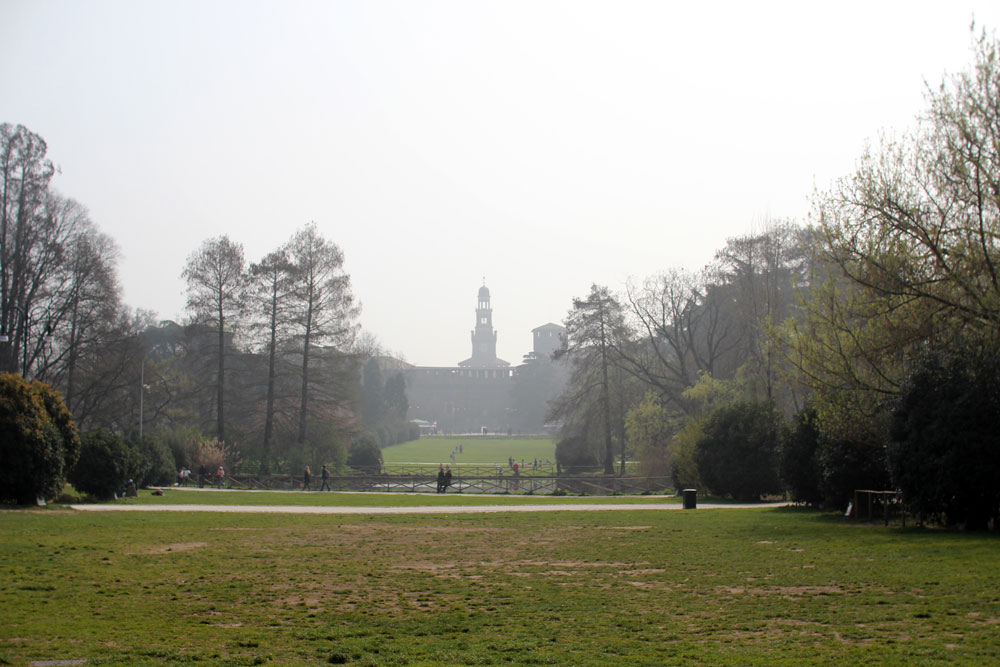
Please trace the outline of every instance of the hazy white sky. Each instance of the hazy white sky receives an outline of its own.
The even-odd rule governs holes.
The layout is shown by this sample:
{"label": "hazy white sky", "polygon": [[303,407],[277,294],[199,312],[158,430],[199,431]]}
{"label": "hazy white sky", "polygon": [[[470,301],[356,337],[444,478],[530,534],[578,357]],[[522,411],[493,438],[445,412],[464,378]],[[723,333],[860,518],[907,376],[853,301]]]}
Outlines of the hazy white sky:
{"label": "hazy white sky", "polygon": [[672,267],[700,268],[729,237],[746,233],[766,218],[808,219],[810,193],[849,173],[866,142],[885,130],[905,131],[924,108],[924,86],[969,66],[971,19],[991,31],[1000,26],[1000,3],[994,1],[865,2],[552,2],[284,1],[0,0],[0,122],[21,123],[48,140],[50,157],[61,169],[54,186],[89,207],[92,218],[121,248],[120,276],[127,302],[173,320],[184,318],[183,264],[204,239],[224,234],[244,244],[248,260],[258,260],[311,220],[344,251],[356,294],[363,304],[361,323],[391,350],[420,365],[452,365],[470,356],[477,291],[485,277],[492,294],[499,355],[516,364],[531,347],[531,328],[564,319],[574,296],[584,296],[593,282],[614,288]]}

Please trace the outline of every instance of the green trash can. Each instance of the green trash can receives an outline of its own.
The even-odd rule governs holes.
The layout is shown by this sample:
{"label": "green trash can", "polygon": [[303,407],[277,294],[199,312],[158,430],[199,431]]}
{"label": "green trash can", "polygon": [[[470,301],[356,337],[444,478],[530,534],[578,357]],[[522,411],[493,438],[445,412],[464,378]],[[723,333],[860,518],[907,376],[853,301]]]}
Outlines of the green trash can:
{"label": "green trash can", "polygon": [[697,505],[697,489],[684,489],[682,493],[683,495],[683,509],[696,509]]}

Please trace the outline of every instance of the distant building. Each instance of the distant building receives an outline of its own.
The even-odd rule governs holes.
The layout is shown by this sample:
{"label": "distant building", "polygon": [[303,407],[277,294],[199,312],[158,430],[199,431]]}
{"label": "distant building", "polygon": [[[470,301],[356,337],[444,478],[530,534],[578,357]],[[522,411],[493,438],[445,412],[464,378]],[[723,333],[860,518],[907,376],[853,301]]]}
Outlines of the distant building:
{"label": "distant building", "polygon": [[[484,428],[491,433],[539,433],[543,426],[544,404],[528,411],[523,406],[524,400],[516,400],[519,387],[536,376],[537,372],[518,377],[525,366],[514,367],[496,355],[497,333],[494,329],[489,289],[484,285],[478,290],[475,328],[471,331],[472,356],[453,367],[410,367],[406,372],[409,419],[436,424],[438,431],[445,433],[481,433]],[[536,365],[539,359],[548,364],[552,352],[561,346],[566,329],[554,324],[547,324],[532,331],[534,351],[526,356]],[[543,404],[554,395],[531,400]]]}
{"label": "distant building", "polygon": [[567,328],[553,323],[548,323],[532,330],[533,340],[533,352],[536,358],[551,358],[556,351],[563,347],[566,337]]}
{"label": "distant building", "polygon": [[476,311],[476,328],[471,332],[472,350],[472,355],[469,359],[459,362],[458,366],[464,368],[507,368],[511,364],[496,357],[497,332],[493,329],[489,290],[484,284],[478,291],[478,303]]}

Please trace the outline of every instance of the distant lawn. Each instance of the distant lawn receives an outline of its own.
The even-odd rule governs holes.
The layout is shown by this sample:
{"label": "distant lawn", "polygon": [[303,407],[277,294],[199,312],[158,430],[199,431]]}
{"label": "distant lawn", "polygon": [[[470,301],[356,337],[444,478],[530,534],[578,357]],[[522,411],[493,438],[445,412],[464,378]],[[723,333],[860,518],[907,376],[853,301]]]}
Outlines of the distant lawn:
{"label": "distant lawn", "polygon": [[468,464],[487,465],[500,464],[505,465],[510,457],[528,464],[535,460],[555,462],[555,442],[550,438],[525,438],[490,436],[483,437],[473,436],[454,437],[444,436],[428,436],[410,442],[388,447],[382,450],[383,461],[387,464],[404,463],[450,464],[450,454],[461,444],[462,452],[456,455],[456,464]]}
{"label": "distant lawn", "polygon": [[258,515],[209,513],[97,514],[51,509],[0,511],[0,610],[0,664],[24,665],[41,660],[79,660],[108,665],[199,663],[209,665],[297,664],[408,665],[471,665],[932,664],[996,665],[1000,659],[1000,541],[997,537],[853,524],[835,515],[792,509],[490,515],[381,516]]}

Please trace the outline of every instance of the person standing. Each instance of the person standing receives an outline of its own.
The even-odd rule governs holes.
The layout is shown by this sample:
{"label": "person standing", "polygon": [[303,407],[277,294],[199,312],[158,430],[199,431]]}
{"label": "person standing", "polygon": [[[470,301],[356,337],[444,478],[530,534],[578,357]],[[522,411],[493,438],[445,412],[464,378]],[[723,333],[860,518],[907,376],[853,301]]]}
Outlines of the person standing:
{"label": "person standing", "polygon": [[307,492],[310,488],[311,474],[310,468],[307,464],[304,469],[304,473],[303,477],[304,479],[303,486],[303,490]]}
{"label": "person standing", "polygon": [[322,483],[320,491],[326,490],[331,491],[328,480],[329,480],[329,472],[328,468],[326,464],[323,464],[321,471],[321,475]]}
{"label": "person standing", "polygon": [[450,466],[446,470],[444,476],[444,481],[442,489],[442,493],[445,493],[447,489],[451,484],[452,478],[452,472]]}
{"label": "person standing", "polygon": [[445,473],[443,464],[439,464],[439,470],[437,476],[436,493],[444,493]]}
{"label": "person standing", "polygon": [[225,475],[224,467],[221,464],[216,471],[216,476],[217,488],[222,489],[223,487],[223,483]]}

